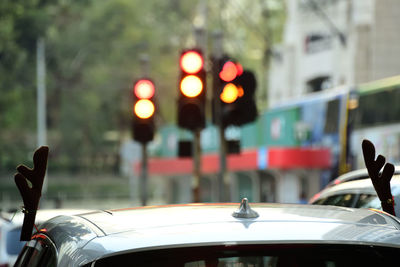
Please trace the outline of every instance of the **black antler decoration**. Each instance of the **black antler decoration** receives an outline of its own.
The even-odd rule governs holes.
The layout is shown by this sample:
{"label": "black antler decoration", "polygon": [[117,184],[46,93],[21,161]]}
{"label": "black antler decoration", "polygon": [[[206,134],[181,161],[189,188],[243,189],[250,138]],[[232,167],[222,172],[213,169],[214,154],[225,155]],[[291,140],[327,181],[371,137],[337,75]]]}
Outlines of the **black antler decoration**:
{"label": "black antler decoration", "polygon": [[[20,238],[21,241],[28,241],[31,237],[36,215],[36,212],[38,208],[42,190],[43,183],[46,171],[48,154],[49,149],[47,146],[43,146],[35,151],[33,158],[34,167],[31,169],[23,165],[19,165],[17,168],[18,173],[14,175],[15,182],[19,190],[23,200],[24,205],[23,210],[25,215]],[[28,185],[27,180],[31,183],[31,187]]]}
{"label": "black antler decoration", "polygon": [[[365,164],[374,187],[381,202],[382,209],[386,212],[395,216],[394,204],[394,199],[391,192],[390,181],[394,173],[394,165],[390,163],[385,164],[385,157],[379,154],[375,161],[375,148],[372,142],[368,140],[363,140],[362,147]],[[380,175],[380,171],[384,165],[384,167],[382,172]]]}

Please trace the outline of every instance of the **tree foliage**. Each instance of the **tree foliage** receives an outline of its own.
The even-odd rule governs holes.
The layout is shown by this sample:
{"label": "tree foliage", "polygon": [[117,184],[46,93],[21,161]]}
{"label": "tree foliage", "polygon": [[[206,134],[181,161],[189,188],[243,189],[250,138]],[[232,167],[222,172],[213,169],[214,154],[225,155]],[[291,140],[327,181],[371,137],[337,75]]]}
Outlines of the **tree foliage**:
{"label": "tree foliage", "polygon": [[[86,0],[82,1],[60,0],[1,0],[0,8],[0,172],[11,171],[17,163],[23,162],[31,157],[30,153],[36,148],[36,41],[43,36],[46,46],[46,79],[48,143],[50,147],[50,169],[100,171],[117,164],[119,143],[124,133],[129,133],[131,112],[130,97],[133,81],[143,75],[143,69],[139,59],[144,53],[150,56],[150,76],[155,81],[159,106],[159,124],[175,121],[175,103],[178,74],[178,59],[180,50],[186,47],[193,35],[193,21],[198,12],[198,0],[144,1],[120,0]],[[210,12],[208,27],[211,31],[215,26],[218,19],[211,17],[220,7],[213,5],[211,0],[210,7],[215,12]],[[117,138],[110,139],[111,133],[117,133]],[[235,18],[236,24],[240,24],[239,18]],[[261,19],[256,23],[263,23]]]}

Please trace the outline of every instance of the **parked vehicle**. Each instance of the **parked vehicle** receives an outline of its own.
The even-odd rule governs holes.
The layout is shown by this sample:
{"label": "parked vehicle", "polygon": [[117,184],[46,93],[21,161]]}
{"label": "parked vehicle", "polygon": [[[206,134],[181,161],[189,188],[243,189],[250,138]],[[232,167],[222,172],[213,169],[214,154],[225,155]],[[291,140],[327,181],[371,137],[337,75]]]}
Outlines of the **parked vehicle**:
{"label": "parked vehicle", "polygon": [[356,209],[310,205],[280,204],[255,204],[250,206],[245,198],[240,206],[234,203],[220,204],[195,204],[154,206],[93,212],[72,216],[58,216],[44,223],[40,231],[34,235],[21,252],[15,266],[128,266],[237,266],[387,266],[397,260],[400,250],[400,220],[383,212],[365,209]]}
{"label": "parked vehicle", "polygon": [[[346,182],[357,180],[366,179],[370,179],[368,172],[366,168],[362,169],[351,171],[341,175],[337,178],[331,181],[325,188],[326,188]],[[400,174],[400,166],[395,166],[395,170],[394,174]]]}
{"label": "parked vehicle", "polygon": [[[20,240],[21,229],[23,221],[23,214],[20,210],[16,212],[8,213],[9,214],[3,213],[3,218],[0,222],[0,267],[4,267],[13,266],[19,254],[24,246],[26,242]],[[43,210],[38,210],[36,217],[36,226],[40,229],[40,224],[47,220],[59,215],[71,215],[84,212],[88,212],[90,210],[62,209],[45,209]],[[36,232],[36,229],[33,230]]]}
{"label": "parked vehicle", "polygon": [[9,221],[2,217],[0,217],[0,267],[9,267],[10,255],[11,250],[10,252],[8,245],[8,239],[7,235],[10,223]]}
{"label": "parked vehicle", "polygon": [[[370,178],[357,180],[340,183],[334,186],[328,187],[317,194],[309,201],[309,204],[342,206],[346,207],[363,208],[370,208],[381,209],[381,204]],[[400,175],[394,175],[391,181],[391,186],[392,194],[396,203],[395,208],[396,215],[400,215]]]}

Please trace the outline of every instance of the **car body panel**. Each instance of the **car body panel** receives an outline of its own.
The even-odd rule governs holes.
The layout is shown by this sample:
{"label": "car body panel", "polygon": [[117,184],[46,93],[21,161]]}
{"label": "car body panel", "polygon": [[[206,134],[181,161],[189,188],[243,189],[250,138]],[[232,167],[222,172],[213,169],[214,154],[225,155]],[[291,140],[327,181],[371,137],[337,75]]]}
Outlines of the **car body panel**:
{"label": "car body panel", "polygon": [[[86,209],[39,209],[36,214],[35,223],[36,221],[37,227],[38,226],[43,222],[60,215],[72,215],[86,213],[93,211],[94,210]],[[24,219],[24,215],[21,209],[15,213],[11,214],[10,215],[10,220],[12,217],[12,222],[17,225],[22,225]]]}
{"label": "car body panel", "polygon": [[[7,230],[5,234],[12,232],[16,236],[12,236],[13,240],[13,246],[19,246],[20,249],[26,242],[24,241],[19,241],[21,228],[23,223],[24,215],[21,210],[11,213],[7,214],[8,216],[5,215],[9,221],[7,225]],[[83,213],[92,211],[93,210],[81,209],[41,209],[43,210],[38,210],[36,215],[35,222],[36,226],[40,228],[42,223],[46,221],[59,215],[70,215]],[[19,254],[9,254],[7,258],[8,258],[8,265],[13,266]]]}
{"label": "car body panel", "polygon": [[[138,231],[144,229],[156,229],[160,227],[194,225],[209,227],[207,226],[213,223],[236,223],[272,222],[276,221],[283,222],[328,222],[347,222],[351,219],[355,222],[362,219],[366,215],[361,212],[355,213],[351,210],[347,210],[342,208],[332,207],[329,211],[322,207],[305,207],[304,205],[284,204],[251,204],[252,208],[261,214],[258,218],[243,220],[233,217],[232,214],[238,207],[238,203],[220,204],[195,204],[173,205],[158,207],[149,207],[115,210],[107,212],[96,212],[79,215],[96,225],[107,235],[119,233],[133,230]],[[391,222],[386,221],[380,226],[387,226],[392,225]],[[372,224],[378,224],[376,221]]]}
{"label": "car body panel", "polygon": [[59,216],[48,221],[41,226],[46,228],[45,234],[51,238],[59,250],[60,257],[58,262],[60,266],[67,265],[72,262],[76,264],[85,264],[100,258],[128,252],[179,247],[217,245],[242,244],[291,244],[295,243],[330,244],[358,244],[388,246],[400,248],[400,224],[397,219],[384,213],[363,209],[354,209],[339,207],[279,204],[251,204],[252,208],[259,213],[259,218],[235,218],[231,215],[238,207],[237,202],[228,204],[198,204],[176,205],[160,207],[147,207],[101,212],[94,212],[72,216]]}
{"label": "car body panel", "polygon": [[[360,169],[348,172],[341,175],[329,183],[328,184],[325,188],[329,188],[329,187],[337,185],[343,183],[351,181],[359,180],[364,179],[368,179],[370,178],[368,172],[369,171],[365,168],[361,169]],[[395,169],[394,174],[400,174],[400,166],[395,166]]]}

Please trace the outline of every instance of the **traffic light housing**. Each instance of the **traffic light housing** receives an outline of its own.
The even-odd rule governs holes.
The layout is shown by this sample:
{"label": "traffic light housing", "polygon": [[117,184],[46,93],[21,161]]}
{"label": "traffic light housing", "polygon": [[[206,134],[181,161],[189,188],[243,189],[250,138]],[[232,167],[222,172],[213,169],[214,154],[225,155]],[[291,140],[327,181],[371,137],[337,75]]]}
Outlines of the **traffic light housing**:
{"label": "traffic light housing", "polygon": [[178,126],[191,130],[201,129],[205,127],[205,113],[206,91],[206,73],[204,67],[204,58],[200,49],[191,49],[182,51],[180,58],[180,73],[178,89]]}
{"label": "traffic light housing", "polygon": [[236,106],[233,108],[230,115],[233,125],[241,126],[241,125],[252,122],[257,119],[258,113],[255,98],[256,83],[256,79],[254,73],[244,69],[243,73],[234,80],[234,83],[237,87],[239,91],[239,96],[233,104]]}
{"label": "traffic light housing", "polygon": [[[254,97],[256,86],[256,80],[254,75],[251,71],[243,70],[242,66],[238,63],[226,56],[221,59],[213,62],[216,66],[214,76],[217,82],[216,86],[217,90],[214,96],[214,122],[218,122],[215,116],[220,116],[221,123],[223,127],[231,125],[235,125],[239,126],[251,122],[255,120],[257,116],[257,110]],[[218,115],[216,106],[217,101],[220,106]]]}
{"label": "traffic light housing", "polygon": [[154,124],[154,115],[156,110],[155,101],[155,88],[154,84],[152,80],[145,78],[144,78],[138,80],[134,83],[133,90],[133,136],[134,140],[142,143],[146,143],[153,140],[155,127]]}

